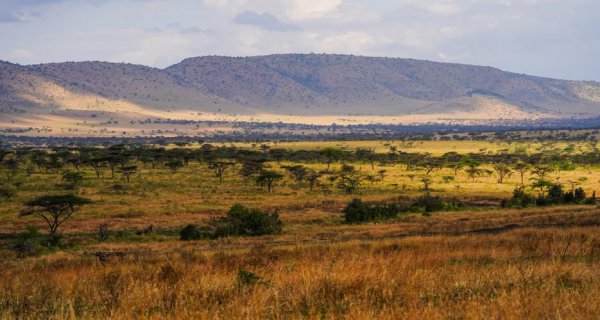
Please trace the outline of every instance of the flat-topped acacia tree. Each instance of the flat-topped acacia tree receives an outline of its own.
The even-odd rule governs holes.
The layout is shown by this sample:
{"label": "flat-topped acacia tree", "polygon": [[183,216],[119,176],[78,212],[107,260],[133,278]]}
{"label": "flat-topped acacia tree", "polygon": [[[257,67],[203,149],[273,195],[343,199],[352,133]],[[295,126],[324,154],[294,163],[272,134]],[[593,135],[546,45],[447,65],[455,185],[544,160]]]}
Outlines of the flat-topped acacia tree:
{"label": "flat-topped acacia tree", "polygon": [[47,195],[38,197],[25,203],[26,209],[21,212],[19,216],[27,216],[34,215],[43,219],[47,224],[49,228],[49,233],[50,237],[54,237],[58,229],[65,221],[72,217],[75,212],[78,211],[81,206],[92,203],[91,200],[71,194],[65,195]]}

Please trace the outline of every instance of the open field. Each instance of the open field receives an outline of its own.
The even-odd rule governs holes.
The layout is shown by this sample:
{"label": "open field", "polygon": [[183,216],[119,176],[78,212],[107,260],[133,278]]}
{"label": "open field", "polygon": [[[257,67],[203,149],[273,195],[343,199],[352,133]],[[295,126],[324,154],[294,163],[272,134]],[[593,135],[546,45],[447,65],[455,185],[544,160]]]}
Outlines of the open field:
{"label": "open field", "polygon": [[[266,318],[270,319],[301,318],[393,319],[402,318],[545,318],[598,318],[600,289],[600,209],[595,203],[595,191],[600,189],[600,160],[595,142],[516,142],[496,141],[361,141],[240,143],[155,146],[115,146],[108,148],[29,149],[5,150],[0,170],[3,190],[13,190],[11,196],[0,198],[0,318]],[[277,215],[283,225],[280,232],[255,236],[209,236],[190,241],[180,241],[180,230],[188,224],[212,226],[216,218],[226,216],[235,203]],[[46,243],[48,225],[37,215],[19,215],[36,196],[71,194],[88,199],[57,231],[62,236],[53,244]],[[369,203],[397,203],[402,209],[390,218],[354,223],[345,220],[344,210],[354,197]],[[581,187],[587,198],[548,206],[539,200],[552,198],[552,186],[562,185],[561,196]],[[511,198],[523,182],[525,192],[537,198],[537,205],[501,207],[501,200]],[[514,168],[518,163],[529,163],[522,180],[515,168],[499,183],[499,164]],[[408,204],[431,197],[444,200],[444,206],[434,210]],[[257,183],[266,172],[280,174],[269,189],[265,183]],[[293,173],[299,164],[307,173],[300,180]],[[347,189],[342,181],[358,180],[357,188]],[[259,171],[245,170],[260,162]],[[310,173],[317,174],[313,185],[309,182]],[[99,230],[102,224],[106,229],[104,238]],[[97,253],[109,254],[104,261]]]}

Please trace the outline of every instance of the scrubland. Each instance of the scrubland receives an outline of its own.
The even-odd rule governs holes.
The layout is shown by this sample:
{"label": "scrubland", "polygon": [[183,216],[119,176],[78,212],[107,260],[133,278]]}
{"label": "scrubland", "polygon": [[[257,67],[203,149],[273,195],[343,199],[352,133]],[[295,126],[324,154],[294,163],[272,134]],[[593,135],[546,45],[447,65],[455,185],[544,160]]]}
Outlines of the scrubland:
{"label": "scrubland", "polygon": [[[228,168],[220,180],[206,161],[191,161],[173,172],[164,166],[141,163],[128,181],[118,172],[113,179],[107,168],[99,179],[90,167],[80,166],[83,179],[71,193],[93,200],[60,227],[61,243],[51,247],[40,244],[46,235],[44,222],[34,216],[20,217],[24,202],[43,194],[64,194],[60,172],[75,170],[67,165],[55,172],[39,170],[29,175],[20,170],[10,183],[18,190],[10,200],[0,200],[0,317],[9,319],[32,318],[128,319],[133,318],[225,319],[238,318],[282,319],[295,318],[397,319],[402,318],[450,319],[599,318],[600,309],[600,208],[593,204],[501,209],[499,204],[522,184],[516,172],[500,184],[490,162],[479,167],[491,171],[471,177],[462,169],[456,173],[442,165],[427,174],[428,190],[423,191],[424,168],[408,169],[405,164],[394,162],[334,161],[330,164],[320,161],[299,162],[314,171],[340,172],[343,165],[352,165],[357,173],[372,176],[385,169],[383,180],[361,181],[359,188],[349,194],[336,188],[336,183],[321,175],[318,186],[311,190],[306,182],[298,183],[283,168],[299,163],[288,160],[265,162],[266,169],[282,173],[272,192],[240,176],[241,166]],[[489,154],[554,152],[569,160],[567,155],[594,150],[588,143],[519,143],[467,141],[419,142],[352,141],[348,142],[311,142],[270,144],[271,149],[314,150],[330,147],[353,151],[359,146],[386,154],[394,144],[402,152],[440,156],[448,152],[485,155]],[[188,241],[179,241],[179,230],[189,224],[202,225],[225,214],[236,203],[267,212],[277,212],[283,224],[282,233],[255,237],[225,237]],[[406,212],[392,219],[356,224],[344,223],[343,210],[353,197],[376,202],[407,201],[427,192],[445,198],[458,198],[464,205],[458,210],[433,212]],[[576,164],[570,168],[548,172],[547,180],[580,186],[590,195],[600,187],[600,170],[595,164]],[[28,232],[35,249],[24,256],[14,252],[14,244]],[[238,143],[237,148],[260,151],[260,145]],[[100,225],[107,225],[107,237],[101,240],[97,232]],[[535,175],[528,170],[524,179],[528,185]],[[99,259],[98,252],[110,254],[106,259]]]}

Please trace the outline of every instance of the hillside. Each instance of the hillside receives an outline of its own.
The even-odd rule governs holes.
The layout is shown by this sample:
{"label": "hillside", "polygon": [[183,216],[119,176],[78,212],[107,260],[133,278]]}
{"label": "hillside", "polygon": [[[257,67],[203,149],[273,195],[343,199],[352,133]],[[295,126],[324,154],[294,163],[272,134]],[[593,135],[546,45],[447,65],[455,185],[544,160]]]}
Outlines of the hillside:
{"label": "hillside", "polygon": [[0,61],[0,109],[3,128],[43,124],[52,125],[58,116],[66,122],[94,117],[123,120],[154,118],[189,119],[256,120],[313,123],[316,116],[321,121],[339,121],[403,123],[424,121],[509,119],[518,120],[545,118],[582,118],[600,115],[600,84],[593,82],[563,81],[505,72],[496,68],[405,59],[364,57],[343,55],[290,54],[238,58],[217,56],[190,58],[163,70],[139,65],[98,62],[70,62],[23,66]]}

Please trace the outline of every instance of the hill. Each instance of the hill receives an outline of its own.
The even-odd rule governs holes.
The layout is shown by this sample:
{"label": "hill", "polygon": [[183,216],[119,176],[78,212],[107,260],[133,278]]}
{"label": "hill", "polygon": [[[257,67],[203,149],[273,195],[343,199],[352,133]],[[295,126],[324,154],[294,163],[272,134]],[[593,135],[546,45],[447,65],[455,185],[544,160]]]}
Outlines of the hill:
{"label": "hill", "polygon": [[191,58],[164,69],[130,64],[98,62],[70,62],[23,66],[0,61],[0,120],[3,128],[45,124],[51,126],[57,122],[73,123],[74,119],[121,119],[127,121],[150,118],[231,120],[301,122],[405,123],[431,121],[450,121],[527,120],[545,118],[586,118],[600,115],[600,84],[593,82],[565,81],[505,72],[494,68],[408,59],[367,57],[343,55],[290,54],[250,57],[221,57],[215,56]]}

